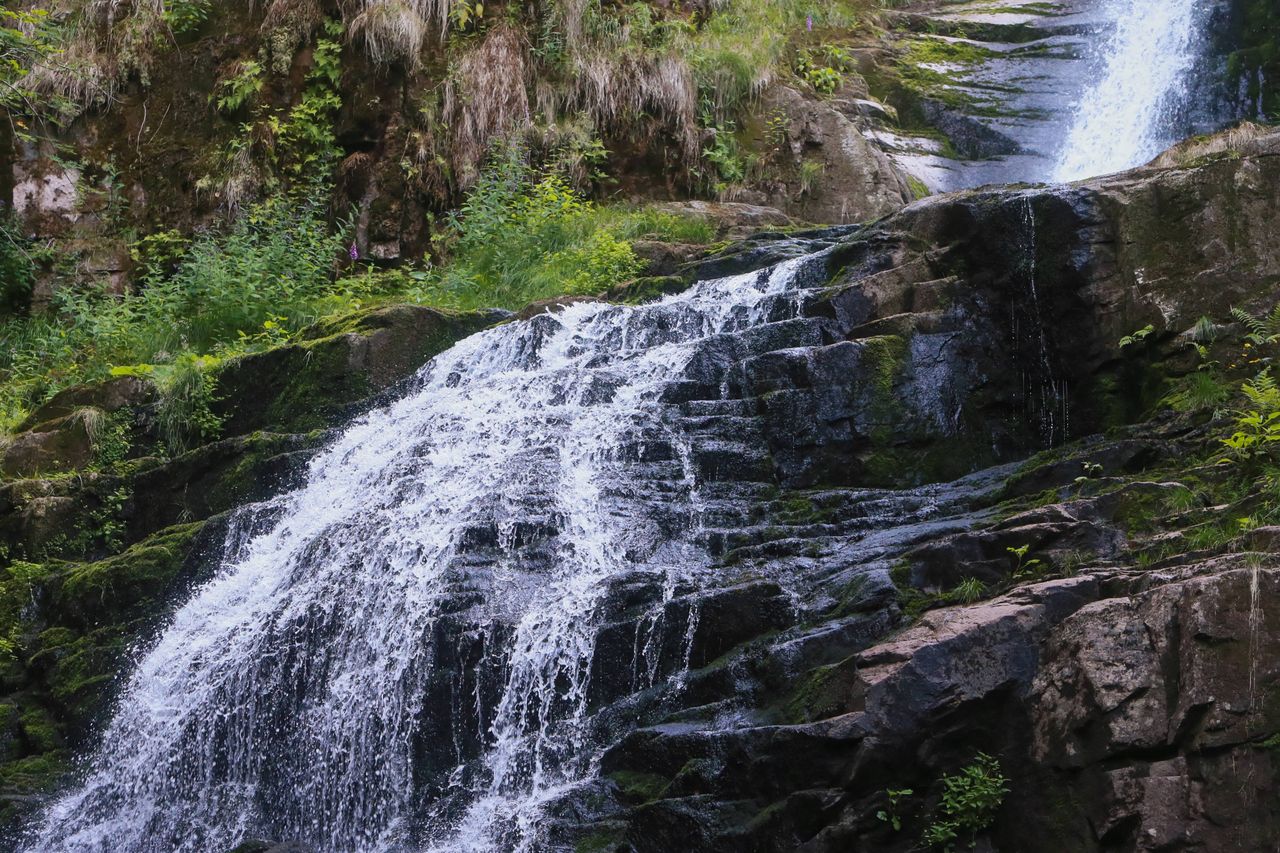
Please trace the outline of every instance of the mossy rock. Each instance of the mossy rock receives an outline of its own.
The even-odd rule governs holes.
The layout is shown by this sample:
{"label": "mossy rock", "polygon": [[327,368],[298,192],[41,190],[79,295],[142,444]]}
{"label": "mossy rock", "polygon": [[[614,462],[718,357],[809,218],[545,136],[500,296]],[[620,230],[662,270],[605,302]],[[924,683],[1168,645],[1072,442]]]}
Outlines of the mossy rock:
{"label": "mossy rock", "polygon": [[670,780],[657,774],[627,770],[619,770],[610,774],[610,777],[617,785],[624,799],[637,804],[652,802],[660,798],[670,785]]}
{"label": "mossy rock", "polygon": [[244,504],[264,500],[296,486],[313,451],[325,438],[323,431],[294,436],[257,432],[204,445],[165,463],[145,469],[132,479],[131,486],[135,499],[130,507],[128,532],[130,541],[136,541],[174,524],[187,520],[205,519]]}
{"label": "mossy rock", "polygon": [[45,473],[74,470],[86,467],[95,459],[90,416],[77,412],[39,424],[30,430],[16,434],[0,445],[0,476],[11,478],[33,477]]}
{"label": "mossy rock", "polygon": [[142,542],[117,555],[94,563],[72,564],[48,581],[49,608],[63,624],[83,628],[124,623],[137,617],[149,615],[178,576],[203,526],[202,521],[173,527]]}
{"label": "mossy rock", "polygon": [[64,389],[34,411],[18,426],[18,431],[26,431],[39,424],[67,416],[82,408],[94,408],[109,414],[128,407],[145,406],[155,401],[157,394],[154,384],[145,378],[133,376],[121,376],[101,382],[79,385]]}
{"label": "mossy rock", "polygon": [[301,433],[333,426],[352,415],[366,398],[412,375],[433,356],[506,315],[481,311],[454,313],[407,304],[362,311],[323,321],[305,331],[301,342],[230,360],[217,373],[218,399],[212,408],[223,419],[223,435],[241,435],[258,430]]}

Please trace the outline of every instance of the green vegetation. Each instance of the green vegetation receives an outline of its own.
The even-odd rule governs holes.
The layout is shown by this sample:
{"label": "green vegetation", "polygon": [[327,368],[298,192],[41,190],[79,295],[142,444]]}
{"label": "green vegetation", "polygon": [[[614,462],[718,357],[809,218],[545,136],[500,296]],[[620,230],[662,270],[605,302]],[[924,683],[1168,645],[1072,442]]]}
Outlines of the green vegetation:
{"label": "green vegetation", "polygon": [[193,357],[223,355],[262,347],[263,323],[283,320],[296,328],[344,304],[349,293],[333,287],[334,260],[342,243],[341,235],[330,232],[317,193],[282,195],[253,206],[227,230],[196,237],[171,274],[155,266],[144,276],[141,290],[118,297],[66,289],[57,292],[52,313],[0,321],[0,415],[12,426],[29,409],[68,385],[105,378],[121,366],[146,365],[132,370],[152,377],[164,388],[190,381],[190,371],[204,365]]}
{"label": "green vegetation", "polygon": [[926,828],[923,839],[928,845],[950,851],[963,841],[971,848],[976,842],[976,836],[992,825],[1008,790],[1008,781],[1002,774],[999,761],[992,756],[979,752],[974,761],[955,774],[943,776],[941,801],[933,822]]}
{"label": "green vegetation", "polygon": [[644,238],[707,244],[715,235],[707,224],[653,211],[596,205],[576,194],[562,176],[535,172],[521,149],[511,148],[502,153],[480,179],[444,235],[451,262],[423,277],[411,296],[428,304],[453,308],[503,307],[517,309],[533,301],[560,295],[596,294],[637,276],[643,267],[627,241]]}
{"label": "green vegetation", "polygon": [[1037,558],[1028,559],[1028,554],[1031,546],[1025,544],[1017,547],[1007,547],[1006,551],[1010,554],[1014,562],[1011,578],[1016,581],[1037,578],[1041,576],[1044,570],[1043,561]]}
{"label": "green vegetation", "polygon": [[887,808],[878,810],[876,814],[877,819],[890,825],[895,832],[901,831],[903,824],[900,809],[904,802],[914,794],[913,789],[887,789],[885,792],[888,803]]}

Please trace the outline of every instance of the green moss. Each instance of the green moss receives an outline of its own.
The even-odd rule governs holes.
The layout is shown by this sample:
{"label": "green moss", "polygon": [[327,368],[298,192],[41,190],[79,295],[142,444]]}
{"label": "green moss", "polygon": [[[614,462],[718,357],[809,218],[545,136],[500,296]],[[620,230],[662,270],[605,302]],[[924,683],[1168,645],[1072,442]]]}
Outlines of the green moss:
{"label": "green moss", "polygon": [[36,793],[49,790],[69,768],[70,753],[63,749],[0,764],[0,790],[15,793]]}
{"label": "green moss", "polygon": [[22,713],[19,719],[19,725],[22,736],[33,751],[43,753],[51,752],[63,746],[63,740],[60,730],[48,713],[43,709],[36,707],[31,707]]}
{"label": "green moss", "polygon": [[857,671],[851,660],[816,668],[806,675],[793,690],[782,706],[783,719],[789,723],[803,723],[831,717],[847,711],[853,686],[857,679]]}
{"label": "green moss", "polygon": [[574,847],[574,853],[608,853],[619,848],[625,843],[624,837],[620,833],[606,832],[595,832],[577,841]]}
{"label": "green moss", "polygon": [[665,296],[681,292],[689,288],[689,281],[681,276],[652,276],[639,278],[610,294],[612,300],[628,304],[639,304],[655,301]]}
{"label": "green moss", "polygon": [[155,598],[162,594],[177,574],[203,522],[172,527],[130,548],[123,553],[94,563],[75,564],[64,570],[52,584],[55,610],[89,625],[120,621],[146,611]]}
{"label": "green moss", "polygon": [[610,774],[609,778],[613,780],[624,797],[632,802],[641,804],[651,802],[660,799],[670,785],[670,780],[656,774],[635,771],[621,770]]}

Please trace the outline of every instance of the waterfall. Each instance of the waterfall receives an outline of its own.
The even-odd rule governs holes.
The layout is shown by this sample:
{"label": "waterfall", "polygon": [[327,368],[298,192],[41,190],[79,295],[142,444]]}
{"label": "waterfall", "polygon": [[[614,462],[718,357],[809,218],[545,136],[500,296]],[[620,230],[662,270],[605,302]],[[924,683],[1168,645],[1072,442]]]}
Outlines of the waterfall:
{"label": "waterfall", "polygon": [[1199,58],[1199,36],[1203,0],[1110,0],[1109,19],[1115,30],[1103,49],[1096,83],[1084,94],[1059,156],[1053,179],[1066,182],[1119,171],[1145,163],[1179,139],[1176,114],[1185,101],[1188,76]]}
{"label": "waterfall", "polygon": [[[483,851],[528,849],[535,844],[539,803],[589,774],[600,745],[591,740],[593,656],[602,595],[616,577],[640,572],[669,593],[678,583],[694,584],[712,560],[697,543],[697,488],[668,391],[680,385],[701,344],[716,336],[795,316],[797,279],[817,255],[758,272],[702,283],[682,294],[639,308],[587,302],[467,338],[423,367],[409,395],[358,420],[310,463],[305,486],[260,508],[269,528],[233,548],[209,580],[195,590],[137,664],[78,786],[49,807],[31,831],[28,852],[220,853],[252,837],[297,841],[328,851]],[[687,645],[697,623],[671,627]]]}

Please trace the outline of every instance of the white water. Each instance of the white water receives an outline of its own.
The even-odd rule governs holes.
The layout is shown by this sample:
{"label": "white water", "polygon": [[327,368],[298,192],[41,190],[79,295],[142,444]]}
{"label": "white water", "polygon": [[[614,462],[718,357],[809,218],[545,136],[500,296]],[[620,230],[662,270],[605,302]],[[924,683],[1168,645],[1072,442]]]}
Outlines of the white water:
{"label": "white water", "polygon": [[1186,99],[1187,83],[1199,57],[1199,26],[1205,0],[1110,0],[1108,9],[1113,35],[1103,50],[1097,81],[1082,98],[1058,159],[1053,179],[1065,182],[1121,171],[1147,162],[1178,139],[1170,120]]}
{"label": "white water", "polygon": [[[673,436],[671,409],[658,396],[683,371],[701,338],[760,323],[773,295],[790,287],[802,259],[769,271],[704,283],[685,294],[637,308],[582,303],[528,322],[506,324],[463,341],[422,369],[420,390],[358,421],[311,463],[305,487],[274,502],[275,527],[246,543],[192,597],[137,666],[81,785],[52,806],[32,833],[29,852],[219,853],[250,837],[301,841],[327,852],[525,850],[534,840],[540,802],[590,772],[596,749],[587,741],[590,676],[598,604],[608,578],[627,572],[651,572],[667,590],[707,566],[706,556],[662,524],[695,526],[692,473],[664,482],[626,475],[629,447]],[[422,731],[440,709],[427,706],[428,689],[451,651],[433,638],[462,612],[496,677],[496,704],[482,697],[479,679],[454,704],[477,713],[479,756],[468,762],[454,721],[457,757],[444,767],[423,766]],[[457,808],[448,815],[424,815],[421,778],[446,777]],[[485,560],[468,559],[476,530],[495,533]],[[542,561],[525,548],[535,528],[545,529]]]}

